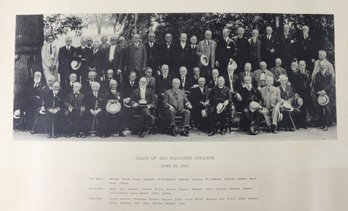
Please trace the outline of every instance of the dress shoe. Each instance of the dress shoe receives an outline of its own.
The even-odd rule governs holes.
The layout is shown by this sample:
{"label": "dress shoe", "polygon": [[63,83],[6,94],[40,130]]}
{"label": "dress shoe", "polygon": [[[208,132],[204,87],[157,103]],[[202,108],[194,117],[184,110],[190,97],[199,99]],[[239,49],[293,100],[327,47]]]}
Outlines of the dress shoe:
{"label": "dress shoe", "polygon": [[212,131],[208,133],[208,136],[212,136],[216,134],[215,133],[213,129]]}
{"label": "dress shoe", "polygon": [[32,134],[36,134],[36,131],[32,130],[29,132]]}
{"label": "dress shoe", "polygon": [[254,130],[250,130],[249,133],[249,135],[257,135],[257,132]]}
{"label": "dress shoe", "polygon": [[225,135],[225,130],[223,129],[221,129],[220,132],[221,135]]}
{"label": "dress shoe", "polygon": [[279,133],[277,131],[277,126],[273,124],[271,127],[271,132],[275,134]]}
{"label": "dress shoe", "polygon": [[144,138],[145,134],[145,132],[140,132],[139,135],[140,138]]}
{"label": "dress shoe", "polygon": [[290,127],[287,129],[291,132],[294,132],[296,130],[294,128]]}
{"label": "dress shoe", "polygon": [[70,136],[71,135],[67,134],[66,133],[65,138],[70,138]]}
{"label": "dress shoe", "polygon": [[125,135],[123,131],[121,131],[118,133],[120,137],[125,137]]}
{"label": "dress shoe", "polygon": [[323,131],[328,131],[328,127],[326,125],[324,128],[323,126]]}
{"label": "dress shoe", "polygon": [[173,126],[171,129],[171,134],[172,136],[176,136],[177,135],[177,131],[175,127]]}

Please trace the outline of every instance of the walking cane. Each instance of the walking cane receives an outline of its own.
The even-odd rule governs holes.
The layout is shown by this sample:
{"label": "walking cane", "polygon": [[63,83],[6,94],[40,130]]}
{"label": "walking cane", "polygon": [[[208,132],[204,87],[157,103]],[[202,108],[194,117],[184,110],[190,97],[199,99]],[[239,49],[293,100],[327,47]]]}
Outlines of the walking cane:
{"label": "walking cane", "polygon": [[[55,120],[55,116],[54,115],[56,114],[53,114],[52,119],[52,123],[51,127],[52,125],[51,132],[51,136],[54,137],[54,132]],[[53,96],[53,106],[52,106],[54,110],[55,106],[55,100]]]}
{"label": "walking cane", "polygon": [[289,118],[294,128],[294,130],[297,130],[291,115],[290,112],[288,112]]}
{"label": "walking cane", "polygon": [[[91,136],[96,136],[95,126],[96,116],[97,115],[93,115],[92,127]],[[95,111],[97,109],[98,103],[98,99],[96,99],[95,104]]]}

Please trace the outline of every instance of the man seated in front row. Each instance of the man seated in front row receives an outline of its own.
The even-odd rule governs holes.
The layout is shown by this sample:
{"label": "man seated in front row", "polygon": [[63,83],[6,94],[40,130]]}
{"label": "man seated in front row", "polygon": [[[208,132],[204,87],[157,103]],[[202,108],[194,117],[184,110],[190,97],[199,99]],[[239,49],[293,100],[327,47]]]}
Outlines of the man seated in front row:
{"label": "man seated in front row", "polygon": [[79,82],[75,82],[73,85],[73,92],[69,93],[66,98],[65,101],[65,105],[67,109],[65,113],[66,127],[65,132],[66,130],[66,137],[70,137],[73,133],[79,137],[84,138],[85,136],[85,129],[84,118],[86,109],[85,106],[85,95],[80,92],[81,88],[81,84]]}
{"label": "man seated in front row", "polygon": [[96,134],[102,135],[101,127],[101,123],[103,120],[103,114],[102,109],[106,109],[102,106],[104,96],[102,92],[101,94],[100,87],[100,83],[98,82],[94,82],[91,87],[92,91],[87,94],[86,97],[86,126],[90,134],[93,136],[98,135]]}
{"label": "man seated in front row", "polygon": [[147,87],[148,82],[146,78],[142,77],[139,81],[139,88],[135,89],[132,93],[130,98],[131,102],[130,103],[133,108],[134,108],[134,112],[135,114],[139,114],[141,115],[140,128],[138,132],[139,132],[139,137],[143,138],[146,132],[145,123],[145,122],[148,118],[151,122],[151,125],[154,125],[155,121],[155,117],[151,114],[151,109],[154,109],[156,106],[157,97],[156,96],[151,88]]}
{"label": "man seated in front row", "polygon": [[183,120],[182,125],[184,129],[181,131],[181,135],[186,136],[190,135],[189,134],[190,124],[189,126],[190,120],[190,110],[187,109],[192,109],[191,103],[188,100],[184,91],[180,89],[179,90],[180,85],[180,81],[178,78],[174,78],[172,82],[172,88],[166,91],[164,97],[164,103],[167,110],[167,114],[172,135],[176,137],[178,130],[175,124],[175,115],[178,114],[183,115]]}
{"label": "man seated in front row", "polygon": [[212,89],[209,96],[210,108],[209,118],[210,120],[210,127],[211,127],[210,131],[209,136],[215,135],[215,131],[217,128],[217,122],[220,122],[220,131],[221,135],[225,135],[225,127],[227,112],[229,108],[226,107],[232,102],[232,93],[225,85],[225,81],[224,77],[220,76],[219,76],[217,80],[217,86],[212,88]]}
{"label": "man seated in front row", "polygon": [[260,120],[260,111],[262,103],[262,97],[260,91],[256,88],[252,86],[252,78],[249,76],[245,76],[243,80],[245,87],[240,90],[239,95],[240,93],[242,100],[241,105],[242,113],[243,111],[242,122],[241,127],[245,129],[250,132],[248,133],[251,135],[255,135],[258,133]]}
{"label": "man seated in front row", "polygon": [[295,95],[292,87],[288,82],[288,77],[285,75],[280,75],[279,78],[280,85],[279,87],[281,99],[283,99],[285,103],[284,102],[282,106],[281,104],[280,110],[283,115],[283,119],[282,124],[285,128],[285,130],[293,131],[295,130],[295,126],[291,116],[292,114],[293,109],[292,105],[293,105],[295,99]]}
{"label": "man seated in front row", "polygon": [[192,118],[194,122],[195,126],[196,126],[200,129],[205,130],[207,130],[208,122],[208,113],[209,97],[208,88],[205,83],[206,83],[206,79],[204,77],[200,77],[198,80],[198,86],[191,89],[191,92],[189,97],[190,101],[191,102],[193,107],[192,112]]}
{"label": "man seated in front row", "polygon": [[263,104],[262,113],[265,119],[267,127],[274,133],[277,133],[277,126],[279,119],[280,111],[280,105],[283,101],[280,96],[280,90],[277,88],[273,86],[274,80],[273,81],[273,76],[266,76],[265,81],[265,86],[260,89],[261,94],[262,96]]}

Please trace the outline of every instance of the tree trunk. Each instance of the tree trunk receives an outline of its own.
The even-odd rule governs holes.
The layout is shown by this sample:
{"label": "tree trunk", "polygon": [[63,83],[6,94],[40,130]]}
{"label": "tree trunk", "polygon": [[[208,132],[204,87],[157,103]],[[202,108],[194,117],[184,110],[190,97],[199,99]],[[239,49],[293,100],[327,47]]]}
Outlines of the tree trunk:
{"label": "tree trunk", "polygon": [[15,66],[14,89],[15,103],[18,98],[22,97],[25,93],[25,85],[29,79],[33,77],[33,73],[38,70],[42,72],[41,54],[41,50],[43,43],[44,39],[43,28],[43,15],[16,15],[16,30],[15,53]]}

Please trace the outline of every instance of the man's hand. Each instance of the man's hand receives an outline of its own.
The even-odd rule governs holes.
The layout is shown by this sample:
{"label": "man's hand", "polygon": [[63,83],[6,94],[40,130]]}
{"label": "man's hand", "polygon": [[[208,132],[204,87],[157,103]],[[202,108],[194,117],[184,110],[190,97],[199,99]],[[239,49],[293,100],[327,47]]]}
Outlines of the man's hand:
{"label": "man's hand", "polygon": [[137,108],[139,104],[138,103],[134,103],[133,106],[135,108]]}
{"label": "man's hand", "polygon": [[118,69],[117,71],[117,75],[118,74],[122,73],[122,70]]}
{"label": "man's hand", "polygon": [[217,66],[215,67],[219,67],[219,62],[217,60],[215,65]]}
{"label": "man's hand", "polygon": [[85,111],[85,107],[83,105],[81,108],[82,113],[83,112]]}
{"label": "man's hand", "polygon": [[175,108],[171,105],[170,104],[169,109],[170,111],[174,112],[175,110]]}
{"label": "man's hand", "polygon": [[192,107],[191,103],[188,103],[187,106],[188,109],[192,109]]}
{"label": "man's hand", "polygon": [[73,108],[74,107],[70,106],[68,108],[69,112],[72,112]]}
{"label": "man's hand", "polygon": [[270,53],[274,53],[275,51],[275,49],[270,49]]}
{"label": "man's hand", "polygon": [[227,101],[229,100],[226,100],[222,103],[226,106],[227,106],[229,102]]}
{"label": "man's hand", "polygon": [[236,96],[238,101],[242,101],[242,98],[240,94],[238,93],[236,93]]}

